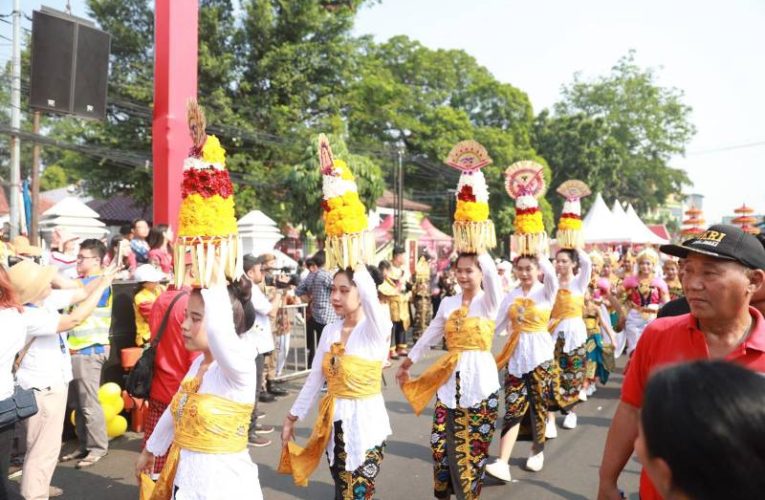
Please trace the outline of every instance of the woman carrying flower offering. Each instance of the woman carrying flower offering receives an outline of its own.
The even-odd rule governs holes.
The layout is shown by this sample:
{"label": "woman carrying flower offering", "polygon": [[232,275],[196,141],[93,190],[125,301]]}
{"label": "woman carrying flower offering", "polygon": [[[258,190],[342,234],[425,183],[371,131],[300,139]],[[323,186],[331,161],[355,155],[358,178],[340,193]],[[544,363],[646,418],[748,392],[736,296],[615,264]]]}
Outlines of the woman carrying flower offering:
{"label": "woman carrying flower offering", "polygon": [[[463,293],[443,298],[433,320],[402,363],[397,374],[397,379],[406,397],[418,416],[436,394],[436,402],[430,441],[434,462],[434,497],[447,499],[453,494],[460,499],[474,499],[479,497],[482,488],[485,466],[497,416],[499,381],[491,350],[494,328],[494,320],[501,296],[501,282],[493,260],[485,251],[494,246],[494,231],[488,219],[488,192],[480,169],[491,161],[483,147],[473,141],[465,141],[455,145],[446,162],[461,171],[454,231],[456,249],[459,253],[456,263],[456,276]],[[446,340],[447,353],[440,358],[418,378],[410,379],[409,370],[431,347],[440,343],[442,339]],[[476,199],[463,199],[468,189]]]}
{"label": "woman carrying flower offering", "polygon": [[580,198],[590,194],[589,188],[581,181],[572,180],[562,183],[558,190],[566,199],[558,226],[557,239],[561,249],[556,253],[555,266],[559,282],[559,288],[551,315],[550,332],[555,343],[556,376],[553,381],[552,389],[553,393],[546,431],[547,439],[557,437],[554,412],[560,410],[565,416],[562,427],[573,430],[577,425],[577,417],[572,408],[581,400],[586,400],[584,388],[587,355],[586,351],[587,331],[583,317],[585,297],[590,283],[592,265],[588,254],[582,250],[581,211]]}
{"label": "woman carrying flower offering", "polygon": [[[203,353],[194,362],[167,410],[163,413],[136,464],[136,473],[141,483],[141,497],[154,500],[199,499],[262,498],[257,467],[251,460],[247,447],[247,432],[255,399],[256,371],[246,340],[239,337],[251,328],[255,315],[250,299],[251,284],[235,260],[237,233],[233,196],[221,194],[220,185],[231,185],[224,168],[225,158],[216,138],[204,134],[205,121],[201,110],[193,100],[189,106],[189,123],[195,146],[184,173],[184,186],[190,185],[180,207],[178,247],[200,241],[192,250],[194,261],[191,270],[194,288],[190,296],[182,331],[186,349]],[[167,459],[156,485],[149,479],[155,457],[167,454]],[[174,261],[176,279],[185,277],[184,255]],[[219,178],[220,184],[212,190],[207,183]],[[201,179],[198,174],[204,174],[206,181],[190,182],[191,178]]]}
{"label": "woman carrying flower offering", "polygon": [[[531,423],[532,451],[525,465],[530,471],[541,471],[544,461],[545,429],[550,398],[549,388],[554,376],[554,343],[547,330],[553,303],[558,289],[558,280],[553,267],[545,255],[547,248],[547,239],[538,209],[537,197],[542,195],[545,188],[541,165],[525,161],[515,164],[506,170],[506,190],[516,203],[516,221],[526,219],[526,226],[516,225],[515,243],[520,255],[514,260],[513,267],[519,286],[506,295],[499,308],[496,325],[496,334],[509,336],[503,349],[496,359],[498,369],[507,371],[504,380],[505,412],[501,435],[500,456],[486,467],[487,473],[508,483],[511,479],[508,462],[519,433],[521,423],[527,415]],[[544,277],[544,284],[538,278],[540,269]]]}
{"label": "woman carrying flower offering", "polygon": [[[327,138],[322,135],[319,140],[319,154],[324,181],[324,206],[328,240],[332,238],[337,247],[331,251],[336,262],[347,262],[356,257],[355,268],[343,267],[334,276],[331,291],[331,302],[335,312],[342,318],[324,327],[308,378],[283,423],[282,438],[283,447],[278,472],[292,475],[297,486],[307,486],[309,477],[318,467],[322,454],[326,453],[335,487],[334,499],[339,500],[373,499],[375,491],[375,480],[380,470],[386,438],[392,433],[381,390],[383,364],[387,359],[392,324],[378,298],[377,285],[361,260],[365,253],[363,246],[355,246],[356,242],[364,242],[367,223],[364,207],[355,195],[350,205],[332,204],[350,193],[357,193],[356,185],[345,163],[333,159]],[[305,418],[315,403],[326,381],[327,394],[319,401],[319,413],[311,435],[304,448],[294,442],[294,423]],[[332,222],[335,211],[344,209],[357,214],[359,221]]]}

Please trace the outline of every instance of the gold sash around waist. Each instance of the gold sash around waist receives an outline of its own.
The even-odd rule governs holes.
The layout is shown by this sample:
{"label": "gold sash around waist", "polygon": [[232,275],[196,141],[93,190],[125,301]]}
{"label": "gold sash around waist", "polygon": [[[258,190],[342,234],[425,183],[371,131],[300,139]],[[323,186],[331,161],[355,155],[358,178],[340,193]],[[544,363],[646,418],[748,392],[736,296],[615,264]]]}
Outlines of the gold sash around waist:
{"label": "gold sash around waist", "polygon": [[[150,499],[155,500],[168,500],[172,498],[174,480],[177,470],[181,449],[211,454],[235,453],[247,449],[247,433],[254,404],[239,403],[213,394],[197,394],[202,379],[196,378],[184,380],[169,407],[174,420],[174,439],[159,479],[155,484]],[[142,489],[146,486],[142,480]]]}
{"label": "gold sash around waist", "polygon": [[556,298],[551,314],[552,323],[549,326],[549,330],[552,334],[561,321],[565,319],[582,318],[584,311],[584,295],[574,295],[569,289],[559,289]]}
{"label": "gold sash around waist", "polygon": [[318,416],[311,435],[305,447],[301,447],[291,440],[282,449],[278,472],[292,475],[295,483],[299,486],[307,486],[309,477],[316,469],[326,448],[332,433],[334,418],[334,398],[359,399],[381,394],[382,368],[384,362],[371,360],[345,353],[345,346],[340,343],[333,343],[323,359],[322,369],[327,381],[327,394],[320,400]]}
{"label": "gold sash around waist", "polygon": [[436,362],[417,378],[410,380],[403,384],[402,391],[417,415],[419,415],[440,387],[447,382],[456,367],[462,352],[467,351],[490,351],[495,327],[494,321],[485,318],[475,317],[467,317],[468,307],[463,307],[451,313],[445,324],[445,335],[448,352],[439,358]]}
{"label": "gold sash around waist", "polygon": [[519,341],[522,332],[534,334],[539,333],[547,334],[547,329],[551,313],[550,309],[537,307],[533,299],[518,296],[508,309],[509,325],[511,329],[510,336],[502,350],[495,358],[497,366],[500,370],[507,365],[515,350]]}

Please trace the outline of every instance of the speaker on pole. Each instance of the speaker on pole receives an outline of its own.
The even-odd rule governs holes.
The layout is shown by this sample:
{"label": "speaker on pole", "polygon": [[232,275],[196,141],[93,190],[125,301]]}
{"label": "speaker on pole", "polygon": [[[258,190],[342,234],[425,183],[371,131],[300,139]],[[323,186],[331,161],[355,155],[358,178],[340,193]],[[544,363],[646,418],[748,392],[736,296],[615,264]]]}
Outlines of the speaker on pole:
{"label": "speaker on pole", "polygon": [[101,119],[105,118],[108,71],[108,63],[110,48],[110,34],[93,27],[89,21],[74,17],[52,9],[45,8],[33,12],[32,47],[30,89],[30,104],[33,109],[58,113],[71,114],[84,118]]}

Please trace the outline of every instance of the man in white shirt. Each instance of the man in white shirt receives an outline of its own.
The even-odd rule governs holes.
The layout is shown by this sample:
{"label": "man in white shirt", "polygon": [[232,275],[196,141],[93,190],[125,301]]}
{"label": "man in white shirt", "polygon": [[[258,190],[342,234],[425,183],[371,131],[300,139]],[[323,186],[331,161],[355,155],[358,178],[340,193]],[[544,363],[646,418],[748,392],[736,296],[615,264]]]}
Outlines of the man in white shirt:
{"label": "man in white shirt", "polygon": [[[43,267],[31,261],[23,261],[9,269],[9,276],[24,308],[23,318],[27,326],[27,337],[19,368],[16,374],[17,382],[23,389],[34,389],[39,412],[23,422],[26,433],[26,453],[21,484],[21,494],[26,499],[44,499],[62,494],[59,488],[50,488],[50,482],[59,456],[69,383],[72,379],[72,364],[66,336],[60,334],[79,324],[91,314],[105,290],[111,285],[114,275],[112,268],[90,286],[67,290],[52,290],[52,284],[56,277],[56,269],[52,266]],[[62,315],[58,311],[79,303],[71,313]]]}
{"label": "man in white shirt", "polygon": [[271,302],[261,290],[260,285],[264,280],[262,266],[268,259],[268,253],[257,257],[250,254],[244,256],[243,267],[246,274],[253,284],[251,301],[256,313],[255,321],[252,328],[246,335],[252,347],[256,365],[258,381],[256,385],[255,405],[253,409],[249,431],[248,442],[255,447],[269,446],[272,442],[261,435],[273,432],[273,426],[258,424],[258,402],[270,402],[275,400],[273,395],[262,391],[264,371],[263,355],[273,352],[275,348],[271,328],[271,319],[275,316],[280,304],[281,297],[277,294]]}

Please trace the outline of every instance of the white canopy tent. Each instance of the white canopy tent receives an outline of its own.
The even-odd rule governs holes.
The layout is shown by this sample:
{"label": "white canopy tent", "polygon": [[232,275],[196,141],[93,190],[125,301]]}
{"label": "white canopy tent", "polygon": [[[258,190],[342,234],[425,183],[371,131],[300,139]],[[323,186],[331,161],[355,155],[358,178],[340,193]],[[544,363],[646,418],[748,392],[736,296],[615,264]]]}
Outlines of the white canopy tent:
{"label": "white canopy tent", "polygon": [[585,243],[591,244],[606,243],[618,243],[630,241],[630,234],[626,227],[621,220],[617,218],[607,206],[601,194],[598,193],[593,204],[583,220],[583,231]]}
{"label": "white canopy tent", "polygon": [[239,236],[242,243],[243,253],[251,253],[255,255],[263,253],[274,253],[274,245],[285,237],[279,230],[276,222],[261,211],[257,210],[253,210],[241,218],[238,222]]}
{"label": "white canopy tent", "polygon": [[99,220],[99,214],[86,205],[79,199],[75,197],[66,197],[41,214],[39,229],[41,235],[49,245],[51,236],[56,227],[83,239],[93,238],[100,239],[110,234],[104,223]]}
{"label": "white canopy tent", "polygon": [[635,242],[660,245],[669,243],[669,241],[659,236],[648,228],[638,215],[631,204],[627,207],[626,216],[627,219],[633,229],[635,236],[632,241]]}

